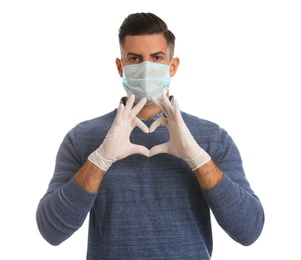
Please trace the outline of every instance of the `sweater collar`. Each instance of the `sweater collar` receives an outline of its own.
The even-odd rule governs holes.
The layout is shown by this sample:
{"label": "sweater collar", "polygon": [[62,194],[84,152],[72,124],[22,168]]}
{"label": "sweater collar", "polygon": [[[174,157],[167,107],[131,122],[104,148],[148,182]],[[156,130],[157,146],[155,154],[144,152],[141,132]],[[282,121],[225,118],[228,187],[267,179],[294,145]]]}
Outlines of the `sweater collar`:
{"label": "sweater collar", "polygon": [[[163,116],[165,116],[163,112],[159,112],[159,113],[155,115],[148,120],[146,121],[152,121],[152,120],[154,121],[159,118]],[[120,105],[121,103],[125,105],[126,103],[126,97],[122,97],[120,100]],[[170,101],[173,107],[174,103],[174,97],[172,94],[170,97]],[[139,118],[143,121],[144,121],[146,120]]]}

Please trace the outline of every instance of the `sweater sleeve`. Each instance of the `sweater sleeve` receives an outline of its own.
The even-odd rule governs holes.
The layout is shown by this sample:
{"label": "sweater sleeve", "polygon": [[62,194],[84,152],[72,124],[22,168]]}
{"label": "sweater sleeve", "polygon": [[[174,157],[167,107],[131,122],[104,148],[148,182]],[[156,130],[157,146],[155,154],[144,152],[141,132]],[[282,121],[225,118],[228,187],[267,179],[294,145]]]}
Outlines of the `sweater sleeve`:
{"label": "sweater sleeve", "polygon": [[249,193],[240,186],[229,179],[229,178],[226,174],[222,181],[212,189],[203,191],[213,213],[218,223],[228,234],[228,235],[241,244],[247,246],[255,242],[261,233],[264,223],[264,214],[262,206],[259,200],[256,196]]}
{"label": "sweater sleeve", "polygon": [[212,157],[215,162],[224,173],[224,177],[222,181],[213,188],[202,191],[218,223],[228,234],[232,238],[239,243],[246,246],[255,242],[261,233],[264,225],[264,211],[261,203],[259,199],[251,188],[249,183],[245,175],[240,154],[232,138],[222,129],[220,129],[220,140],[216,142],[218,144],[214,152],[212,152]]}
{"label": "sweater sleeve", "polygon": [[36,213],[36,219],[39,230],[44,239],[53,245],[57,245],[61,243],[73,234],[77,230],[81,227],[92,206],[97,194],[88,193],[77,184],[74,178],[74,174],[78,171],[82,164],[80,157],[77,153],[74,144],[76,140],[75,129],[73,129],[65,137],[58,151],[56,161],[55,172],[50,182],[46,193],[39,202]]}

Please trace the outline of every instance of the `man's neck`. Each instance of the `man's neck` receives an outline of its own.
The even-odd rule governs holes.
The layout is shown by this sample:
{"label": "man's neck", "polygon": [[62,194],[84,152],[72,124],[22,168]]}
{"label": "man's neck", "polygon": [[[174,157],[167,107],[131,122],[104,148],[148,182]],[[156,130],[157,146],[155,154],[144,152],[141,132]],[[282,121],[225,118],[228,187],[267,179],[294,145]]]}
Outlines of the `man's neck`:
{"label": "man's neck", "polygon": [[[161,112],[160,108],[158,107],[154,104],[152,104],[144,106],[141,110],[137,115],[137,117],[146,121],[150,120],[151,118]],[[127,98],[126,96],[122,98],[123,103],[125,104],[127,100],[128,96]],[[167,95],[170,100],[170,98],[169,93],[167,91]]]}
{"label": "man's neck", "polygon": [[146,121],[151,119],[152,117],[161,112],[160,108],[153,104],[149,104],[151,105],[144,106],[141,111],[137,114],[137,117],[142,119]]}

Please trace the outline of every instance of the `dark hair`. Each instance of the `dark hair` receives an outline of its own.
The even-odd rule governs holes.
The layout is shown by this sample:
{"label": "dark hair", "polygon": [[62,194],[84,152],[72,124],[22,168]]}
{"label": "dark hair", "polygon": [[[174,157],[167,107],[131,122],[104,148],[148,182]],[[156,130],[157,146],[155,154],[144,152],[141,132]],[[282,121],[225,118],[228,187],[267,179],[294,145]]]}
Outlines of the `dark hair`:
{"label": "dark hair", "polygon": [[128,35],[142,35],[163,34],[167,42],[170,53],[171,58],[173,57],[175,44],[175,37],[173,33],[169,30],[166,23],[159,17],[152,13],[146,13],[140,12],[142,13],[135,13],[131,14],[127,17],[125,19],[119,29],[119,42],[120,46],[124,47],[125,37]]}

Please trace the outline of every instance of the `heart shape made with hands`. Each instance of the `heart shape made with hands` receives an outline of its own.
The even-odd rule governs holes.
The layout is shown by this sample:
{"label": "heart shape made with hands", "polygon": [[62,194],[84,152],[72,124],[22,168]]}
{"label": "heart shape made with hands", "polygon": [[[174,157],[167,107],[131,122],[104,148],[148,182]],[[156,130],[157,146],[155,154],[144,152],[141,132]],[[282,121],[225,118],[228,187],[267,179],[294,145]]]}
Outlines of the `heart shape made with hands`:
{"label": "heart shape made with hands", "polygon": [[159,126],[163,126],[167,128],[169,132],[169,140],[164,143],[156,145],[150,149],[138,144],[130,144],[131,149],[130,154],[137,153],[142,154],[146,156],[152,156],[161,153],[168,153],[188,161],[188,158],[194,158],[198,154],[200,149],[201,149],[194,139],[186,125],[182,117],[179,106],[177,100],[174,100],[174,105],[172,105],[165,92],[160,99],[152,98],[152,102],[164,113],[165,117],[161,117],[154,121],[149,128],[139,119],[136,116],[145,104],[146,99],[139,101],[136,106],[132,107],[129,114],[125,111],[128,104],[132,106],[132,101],[131,96],[124,110],[126,117],[130,115],[131,124],[132,130],[134,127],[138,127],[145,133],[154,133]]}
{"label": "heart shape made with hands", "polygon": [[[133,106],[135,98],[132,94],[128,100],[126,105],[120,104],[117,110],[117,113],[110,129],[106,137],[100,147],[89,156],[88,159],[97,166],[105,171],[116,161],[124,158],[130,155],[139,153],[148,157],[161,153],[168,153],[184,160],[189,164],[192,170],[205,162],[210,160],[210,156],[199,146],[191,134],[182,117],[178,103],[175,99],[173,107],[170,102],[165,93],[164,92],[160,102],[158,99],[152,98],[153,103],[157,105],[165,115],[165,117],[161,117],[154,121],[149,128],[136,116],[146,103],[146,98],[140,100],[135,106]],[[164,126],[168,129],[170,138],[167,142],[156,145],[150,149],[149,149],[142,145],[130,143],[130,135],[134,128],[138,127],[145,133],[152,133],[160,126]]]}

